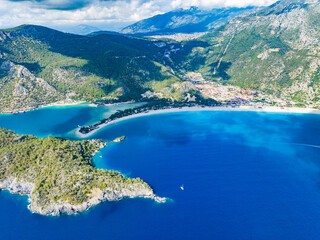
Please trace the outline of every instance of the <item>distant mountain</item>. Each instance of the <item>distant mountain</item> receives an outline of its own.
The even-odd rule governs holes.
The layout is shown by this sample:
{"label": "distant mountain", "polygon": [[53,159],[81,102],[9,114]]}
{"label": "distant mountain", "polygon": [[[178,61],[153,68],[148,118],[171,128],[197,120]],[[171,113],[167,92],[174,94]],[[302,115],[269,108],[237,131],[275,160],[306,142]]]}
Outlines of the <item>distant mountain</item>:
{"label": "distant mountain", "polygon": [[311,105],[320,107],[320,2],[316,0],[282,0],[264,9],[246,16],[236,18],[208,34],[197,40],[210,45],[204,48],[196,48],[187,56],[182,56],[184,69],[194,71],[200,71],[205,78],[240,86],[244,88],[261,90],[285,99],[292,100],[303,105]]}
{"label": "distant mountain", "polygon": [[256,10],[257,9],[252,7],[244,8],[227,8],[208,10],[201,10],[195,7],[191,7],[190,9],[180,9],[163,14],[158,15],[138,22],[123,29],[122,29],[121,33],[128,34],[151,35],[165,35],[179,33],[187,33],[206,32],[211,30],[227,22],[237,16],[242,14]]}
{"label": "distant mountain", "polygon": [[101,31],[100,29],[95,27],[83,24],[79,24],[81,25],[78,25],[67,30],[66,32],[80,35],[87,35],[91,33]]}
{"label": "distant mountain", "polygon": [[112,31],[105,31],[99,30],[101,31],[90,32],[92,33],[87,34],[87,36],[92,36],[105,35],[103,34],[110,35],[120,35],[124,36],[126,35],[118,32]]}

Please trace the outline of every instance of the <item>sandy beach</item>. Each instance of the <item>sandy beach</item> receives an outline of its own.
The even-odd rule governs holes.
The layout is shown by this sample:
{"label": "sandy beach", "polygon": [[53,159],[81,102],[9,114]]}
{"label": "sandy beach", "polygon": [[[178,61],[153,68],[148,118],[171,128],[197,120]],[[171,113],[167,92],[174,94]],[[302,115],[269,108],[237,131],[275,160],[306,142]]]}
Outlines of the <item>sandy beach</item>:
{"label": "sandy beach", "polygon": [[69,102],[59,101],[61,102],[56,102],[40,106],[38,109],[43,108],[56,106],[57,107],[71,106],[80,105],[86,103],[85,101],[81,101]]}
{"label": "sandy beach", "polygon": [[76,129],[76,136],[80,138],[87,138],[93,135],[105,127],[112,124],[129,119],[141,117],[151,115],[168,113],[179,112],[205,111],[233,111],[240,112],[238,111],[249,112],[257,112],[264,113],[262,112],[271,113],[290,113],[313,114],[320,114],[320,110],[309,108],[299,108],[295,107],[289,108],[282,108],[278,107],[268,106],[261,108],[251,106],[229,107],[206,107],[194,106],[196,107],[191,107],[173,108],[169,109],[151,110],[146,112],[135,114],[118,119],[111,122],[99,125],[96,129],[87,134],[83,134],[79,132],[80,128]]}
{"label": "sandy beach", "polygon": [[55,102],[43,105],[37,106],[39,107],[32,108],[28,108],[13,110],[8,111],[0,112],[0,114],[12,114],[14,112],[20,113],[25,112],[33,111],[39,109],[51,107],[59,107],[74,106],[84,104],[88,102],[82,101],[68,102],[60,101],[59,102]]}

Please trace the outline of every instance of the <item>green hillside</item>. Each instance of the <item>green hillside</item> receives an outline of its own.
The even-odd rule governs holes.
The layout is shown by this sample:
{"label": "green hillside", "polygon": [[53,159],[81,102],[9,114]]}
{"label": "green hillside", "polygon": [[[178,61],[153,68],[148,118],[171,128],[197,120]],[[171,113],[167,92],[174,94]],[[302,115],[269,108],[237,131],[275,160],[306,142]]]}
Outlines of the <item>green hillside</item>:
{"label": "green hillside", "polygon": [[0,165],[0,189],[6,189],[24,195],[29,195],[30,203],[29,208],[34,212],[42,214],[51,214],[56,215],[66,212],[70,214],[85,210],[105,200],[119,200],[126,197],[145,197],[154,198],[152,189],[144,182],[138,178],[134,179],[128,178],[117,172],[95,168],[92,163],[92,157],[97,150],[107,145],[107,143],[101,140],[73,141],[50,137],[40,139],[30,135],[19,135],[9,130],[0,128]]}
{"label": "green hillside", "polygon": [[9,112],[35,108],[48,103],[65,100],[105,101],[110,102],[133,100],[140,100],[145,96],[152,98],[162,98],[180,101],[185,99],[188,94],[199,94],[199,90],[184,77],[190,72],[200,72],[205,80],[214,81],[224,85],[238,86],[248,90],[258,90],[274,99],[294,103],[298,106],[320,107],[320,27],[320,2],[315,0],[283,0],[257,12],[234,18],[233,20],[196,40],[181,42],[170,40],[158,40],[131,38],[119,35],[110,35],[106,34],[87,36],[68,34],[39,26],[25,25],[12,29],[0,30],[0,112]]}
{"label": "green hillside", "polygon": [[[37,89],[39,105],[62,99],[69,93],[74,99],[89,100],[94,100],[102,98],[111,99],[117,99],[121,101],[141,98],[141,94],[148,90],[152,90],[151,85],[158,81],[166,81],[169,85],[180,81],[177,77],[173,75],[171,71],[158,62],[162,53],[160,49],[152,42],[144,40],[112,35],[102,35],[90,37],[68,34],[39,26],[26,25],[15,28],[0,31],[0,64],[1,90],[6,93],[7,102],[15,102],[14,98],[21,99],[20,95],[14,93],[23,86],[28,92]],[[34,79],[39,78],[55,92],[51,97],[41,95],[41,86],[35,81],[29,80],[30,76]],[[31,73],[26,77],[16,73],[16,68],[21,68],[21,66]],[[20,105],[8,106],[3,103],[0,110],[20,108]],[[28,88],[27,84],[32,85]]]}
{"label": "green hillside", "polygon": [[283,99],[291,100],[301,105],[320,106],[320,70],[320,30],[319,26],[320,20],[320,1],[288,0],[282,0],[271,6],[248,16],[236,18],[227,24],[199,39],[210,46],[194,48],[191,54],[187,56],[180,56],[185,69],[193,71],[200,71],[206,79],[239,86],[243,88],[260,90]]}

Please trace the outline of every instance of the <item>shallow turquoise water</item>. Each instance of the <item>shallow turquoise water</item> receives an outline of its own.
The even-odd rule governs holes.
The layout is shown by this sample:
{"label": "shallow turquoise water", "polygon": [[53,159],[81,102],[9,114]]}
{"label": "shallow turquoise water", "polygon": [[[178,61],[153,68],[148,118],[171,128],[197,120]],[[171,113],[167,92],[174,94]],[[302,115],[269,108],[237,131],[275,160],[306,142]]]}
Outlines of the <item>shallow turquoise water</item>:
{"label": "shallow turquoise water", "polygon": [[108,107],[103,106],[93,107],[86,104],[74,106],[56,107],[47,107],[24,113],[21,113],[17,115],[9,114],[0,115],[0,126],[10,129],[22,134],[32,134],[41,137],[49,136],[49,135],[61,137],[75,138],[74,131],[78,126],[88,125],[99,121],[110,115],[116,111],[129,107],[134,107],[140,105],[140,103],[131,103],[129,104],[116,105]]}
{"label": "shallow turquoise water", "polygon": [[[127,199],[119,202],[103,203],[89,211],[76,216],[46,217],[30,213],[26,208],[27,198],[11,194],[5,191],[0,192],[0,225],[1,239],[90,239],[262,239],[310,239],[318,240],[320,236],[320,193],[319,189],[320,139],[320,115],[284,114],[261,114],[250,112],[183,112],[157,115],[128,120],[114,124],[97,133],[94,138],[111,139],[123,135],[128,136],[124,142],[112,145],[102,150],[95,158],[96,167],[118,170],[131,177],[141,177],[153,187],[158,195],[168,197],[173,200],[165,204],[158,204],[146,199]],[[0,126],[8,127],[23,133],[31,133],[41,136],[52,135],[73,137],[70,132],[78,125],[84,124],[106,111],[96,112],[86,106],[79,109],[73,107],[69,109],[48,109],[31,112],[27,119],[22,116],[10,116],[10,123],[7,116],[0,116]],[[185,190],[179,189],[183,183]]]}

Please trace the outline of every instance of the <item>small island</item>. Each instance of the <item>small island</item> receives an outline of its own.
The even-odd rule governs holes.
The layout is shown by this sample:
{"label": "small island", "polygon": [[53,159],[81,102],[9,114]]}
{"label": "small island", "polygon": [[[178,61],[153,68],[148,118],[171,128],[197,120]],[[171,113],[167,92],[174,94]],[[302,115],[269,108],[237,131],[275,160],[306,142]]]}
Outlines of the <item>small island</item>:
{"label": "small island", "polygon": [[[166,202],[165,198],[157,197],[150,186],[139,178],[127,178],[120,173],[115,171],[101,169],[97,169],[92,162],[92,157],[102,148],[106,146],[108,142],[97,140],[73,141],[52,137],[40,138],[30,135],[19,135],[12,131],[0,127],[0,189],[5,190],[22,195],[28,195],[30,203],[28,207],[32,212],[44,215],[59,215],[65,213],[72,214],[84,211],[104,201],[116,201],[128,197],[130,198],[141,197],[153,199],[158,202]],[[117,142],[122,141],[125,137],[121,137],[111,142]]]}

